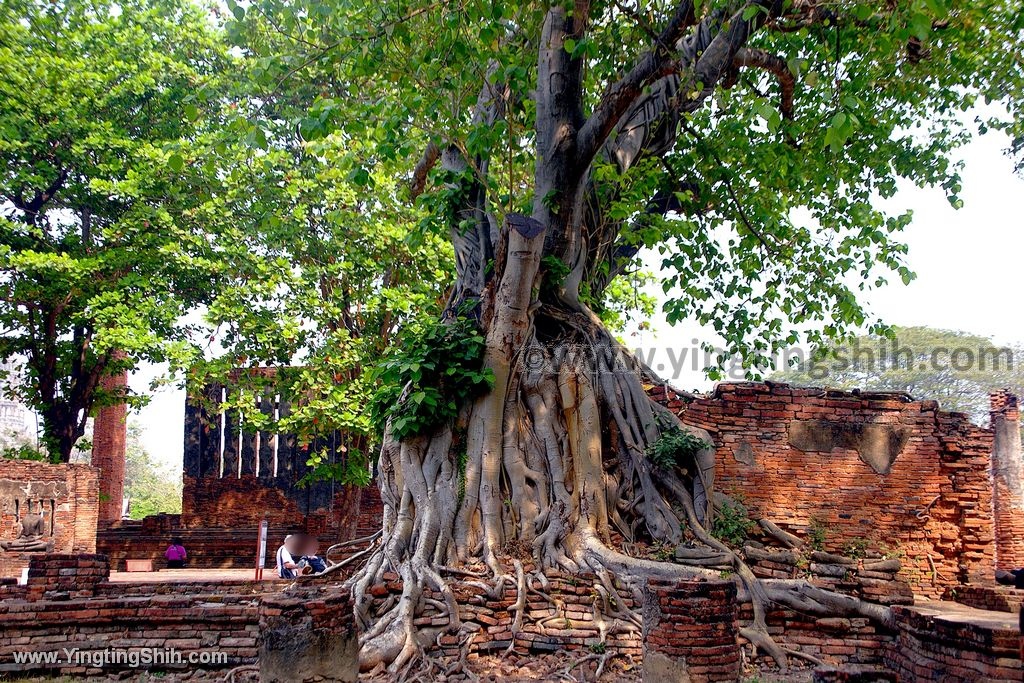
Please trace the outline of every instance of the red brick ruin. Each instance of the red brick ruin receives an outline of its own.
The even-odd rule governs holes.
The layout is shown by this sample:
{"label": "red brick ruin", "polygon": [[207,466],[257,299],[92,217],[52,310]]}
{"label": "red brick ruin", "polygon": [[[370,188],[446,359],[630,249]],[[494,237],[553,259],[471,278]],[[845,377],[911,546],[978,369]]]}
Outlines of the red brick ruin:
{"label": "red brick ruin", "polygon": [[650,393],[676,412],[685,423],[701,427],[712,433],[718,447],[715,488],[742,501],[756,518],[768,518],[784,529],[805,537],[814,530],[822,541],[824,550],[841,551],[850,547],[872,547],[900,557],[902,573],[918,594],[938,597],[949,587],[993,577],[996,548],[990,463],[993,452],[994,430],[973,426],[965,415],[942,411],[935,401],[916,401],[903,394],[835,391],[767,383],[720,384],[712,395],[688,401],[664,387],[652,387]]}
{"label": "red brick ruin", "polygon": [[[991,427],[973,426],[966,417],[899,393],[847,392],[767,383],[720,384],[710,396],[687,396],[660,385],[647,390],[688,424],[709,430],[717,450],[714,489],[743,505],[753,519],[768,519],[806,545],[803,550],[746,548],[747,563],[756,576],[779,579],[809,577],[817,586],[891,607],[892,620],[884,624],[861,618],[817,617],[777,605],[764,616],[777,643],[822,661],[813,675],[820,681],[890,680],[1017,681],[1024,679],[1017,622],[1024,591],[994,584],[994,569],[1024,567],[1024,482],[1017,398],[1005,391],[992,394]],[[354,680],[355,642],[349,595],[302,580],[295,595],[281,593],[281,581],[175,581],[171,583],[113,583],[107,569],[123,570],[126,559],[149,559],[159,568],[170,536],[182,535],[194,567],[251,567],[257,524],[269,520],[271,552],[285,532],[308,531],[326,544],[371,535],[381,524],[380,492],[320,482],[302,486],[310,450],[324,448],[333,460],[344,456],[344,434],[326,434],[313,444],[300,444],[290,435],[239,431],[240,416],[214,408],[234,388],[211,384],[187,406],[182,515],[161,515],[133,523],[109,516],[121,484],[104,481],[116,465],[118,418],[97,420],[95,466],[0,462],[0,540],[11,538],[27,506],[52,511],[54,554],[0,553],[0,598],[0,671],[9,670],[10,654],[27,643],[42,650],[86,638],[51,614],[75,614],[75,623],[133,646],[214,647],[228,653],[228,662],[207,666],[213,673],[252,663],[270,680],[295,663],[312,679],[334,666],[340,680]],[[736,681],[744,658],[739,624],[751,622],[750,604],[738,602],[733,580],[652,582],[640,597],[608,577],[547,572],[546,601],[533,598],[520,605],[520,590],[508,584],[496,595],[470,580],[455,583],[459,616],[473,638],[443,634],[435,644],[438,655],[479,657],[508,651],[530,655],[575,650],[581,658],[600,651],[642,662],[644,680]],[[368,591],[383,603],[402,592],[400,576],[388,575]],[[289,407],[267,393],[252,393],[252,408],[280,415]],[[637,629],[621,629],[620,606],[643,614]],[[416,623],[426,628],[445,618],[427,608]],[[87,666],[67,666],[61,673],[99,673]],[[29,585],[11,584],[29,566]],[[523,577],[534,568],[522,557]]]}
{"label": "red brick ruin", "polygon": [[[126,461],[127,407],[123,402],[101,407],[94,418],[93,433],[93,444],[91,464],[101,470],[100,487],[99,520],[101,524],[109,524],[119,521],[122,517],[124,498],[124,484]],[[106,392],[117,394],[123,393],[127,386],[127,370],[117,374],[105,376],[101,380],[101,388]]]}

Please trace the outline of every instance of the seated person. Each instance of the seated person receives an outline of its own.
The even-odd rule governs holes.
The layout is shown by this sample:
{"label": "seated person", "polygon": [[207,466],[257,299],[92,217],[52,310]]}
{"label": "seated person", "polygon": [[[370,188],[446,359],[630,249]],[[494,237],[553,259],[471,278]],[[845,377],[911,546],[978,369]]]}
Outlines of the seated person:
{"label": "seated person", "polygon": [[288,535],[277,551],[276,562],[277,573],[280,578],[289,579],[293,579],[300,574],[307,564],[302,561],[301,545],[302,546],[300,535]]}
{"label": "seated person", "polygon": [[187,557],[187,552],[183,546],[180,538],[176,537],[172,539],[171,544],[164,553],[168,568],[184,568]]}
{"label": "seated person", "polygon": [[319,547],[317,539],[309,535],[303,548],[303,554],[302,559],[306,562],[312,573],[317,574],[321,573],[327,569],[326,563],[323,559],[318,557],[317,554]]}

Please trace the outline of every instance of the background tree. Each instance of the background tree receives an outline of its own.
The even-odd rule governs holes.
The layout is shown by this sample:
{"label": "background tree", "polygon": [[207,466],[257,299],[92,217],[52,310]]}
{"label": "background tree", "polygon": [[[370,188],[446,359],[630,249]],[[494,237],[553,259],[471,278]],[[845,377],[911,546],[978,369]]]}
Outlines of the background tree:
{"label": "background tree", "polygon": [[[232,92],[223,130],[193,149],[187,164],[218,168],[210,177],[208,199],[188,216],[197,231],[208,231],[225,266],[217,291],[203,315],[211,330],[208,358],[192,367],[193,384],[215,381],[243,386],[218,407],[236,410],[250,426],[294,434],[303,445],[339,429],[345,438],[343,460],[331,463],[326,452],[312,453],[313,477],[330,476],[352,483],[368,483],[370,447],[379,447],[380,435],[367,410],[374,383],[368,372],[390,346],[399,327],[414,320],[438,317],[453,258],[449,241],[415,227],[426,215],[410,207],[401,167],[375,156],[371,144],[333,131],[322,123],[345,115],[338,105],[307,113],[307,104],[323,87],[296,79],[267,94],[260,87],[263,59],[247,53],[233,65]],[[277,394],[292,405],[289,412],[276,418],[253,409],[253,391]],[[281,36],[265,26],[268,32],[252,35],[254,49],[262,54],[273,48]],[[263,127],[254,127],[249,118],[258,115]]]}
{"label": "background tree", "polygon": [[[642,382],[653,373],[623,352],[597,314],[614,279],[634,268],[640,247],[658,248],[667,267],[668,317],[713,325],[733,352],[762,367],[772,351],[804,339],[814,343],[864,325],[878,330],[856,295],[893,277],[911,279],[897,235],[911,216],[883,214],[871,201],[894,194],[898,178],[944,188],[954,206],[960,181],[948,155],[967,137],[963,116],[979,97],[1003,103],[1011,120],[1021,120],[1020,8],[1008,2],[923,1],[654,2],[636,6],[614,2],[535,3],[465,2],[284,3],[267,0],[246,8],[231,4],[230,34],[259,65],[254,76],[268,97],[295,78],[320,91],[294,123],[300,135],[338,128],[344,139],[368,144],[370,158],[404,164],[428,228],[451,239],[455,253],[452,289],[440,323],[423,329],[385,368],[404,388],[391,404],[380,462],[384,523],[382,542],[355,581],[364,666],[386,664],[397,673],[441,630],[458,631],[461,624],[444,568],[483,561],[501,584],[511,549],[529,547],[538,568],[587,569],[640,584],[648,577],[691,575],[703,571],[631,557],[613,546],[613,536],[677,543],[685,532],[734,563],[755,611],[745,636],[786,661],[765,631],[766,600],[811,612],[865,614],[885,621],[888,610],[793,582],[754,579],[740,556],[708,535],[704,526],[712,516],[713,455],[704,432],[686,427],[645,396]],[[382,614],[369,611],[365,590],[387,570],[402,574],[404,594]],[[450,623],[433,629],[413,626],[427,588],[443,596]],[[274,121],[252,110],[254,130],[273,130]]]}
{"label": "background tree", "polygon": [[192,169],[184,169],[182,151],[201,127],[200,114],[217,98],[213,75],[224,63],[223,48],[200,8],[182,0],[130,0],[126,2],[45,2],[14,0],[0,8],[0,209],[0,358],[24,362],[26,379],[19,386],[19,398],[42,416],[45,446],[58,459],[67,461],[93,407],[126,397],[107,396],[98,388],[101,377],[133,367],[138,360],[182,360],[189,355],[189,327],[178,322],[192,306],[208,300],[217,277],[216,259],[203,235],[182,229],[177,219],[205,192]]}
{"label": "background tree", "polygon": [[989,338],[964,332],[918,327],[893,327],[893,336],[865,335],[817,349],[812,357],[788,370],[773,373],[772,380],[794,384],[841,388],[904,392],[918,399],[938,400],[943,409],[966,413],[978,424],[987,422],[989,415],[989,391],[1008,387],[1019,395],[1024,395],[1024,349],[1021,345],[997,346]]}
{"label": "background tree", "polygon": [[126,443],[125,495],[130,501],[130,517],[137,520],[160,513],[181,513],[182,485],[181,472],[165,463],[156,463],[141,442],[141,429],[137,423],[129,422]]}

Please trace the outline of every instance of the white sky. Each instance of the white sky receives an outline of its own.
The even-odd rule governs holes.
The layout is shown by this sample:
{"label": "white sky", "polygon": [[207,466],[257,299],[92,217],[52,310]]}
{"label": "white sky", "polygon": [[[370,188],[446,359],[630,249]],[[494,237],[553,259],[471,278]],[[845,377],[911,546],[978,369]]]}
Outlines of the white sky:
{"label": "white sky", "polygon": [[[907,287],[897,282],[870,294],[866,300],[870,308],[887,322],[899,325],[919,325],[960,330],[990,336],[999,344],[1024,341],[1024,313],[1020,304],[1024,263],[1024,181],[1013,174],[1011,161],[1002,154],[1008,140],[995,132],[975,139],[961,151],[964,208],[958,211],[951,208],[940,190],[922,190],[907,183],[891,201],[894,208],[911,208],[914,212],[914,222],[902,235],[910,250],[907,262],[919,277]],[[180,468],[182,453],[184,392],[164,387],[153,396],[150,405],[131,417],[142,426],[144,445],[156,459]],[[694,338],[712,340],[713,336],[692,323],[670,327],[659,314],[651,321],[653,329],[627,335],[629,347],[653,347],[659,349],[690,347]],[[677,377],[666,377],[682,388],[708,389],[711,385],[700,372],[687,371]],[[136,391],[147,391],[150,379],[157,373],[157,368],[143,368],[132,377],[131,384]]]}

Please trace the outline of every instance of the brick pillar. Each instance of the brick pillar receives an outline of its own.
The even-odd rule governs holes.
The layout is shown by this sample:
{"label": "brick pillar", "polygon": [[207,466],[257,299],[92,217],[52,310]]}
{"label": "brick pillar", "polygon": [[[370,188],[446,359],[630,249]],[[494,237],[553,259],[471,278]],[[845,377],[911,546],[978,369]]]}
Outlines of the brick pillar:
{"label": "brick pillar", "polygon": [[733,582],[701,580],[660,581],[651,579],[645,591],[643,613],[643,683],[657,683],[681,681],[700,683],[715,681],[738,681],[740,673],[740,651],[737,639],[738,630],[737,621],[738,614],[736,586]]}
{"label": "brick pillar", "polygon": [[991,463],[993,486],[993,510],[996,546],[996,567],[1005,570],[1024,568],[1024,459],[1022,459],[1018,398],[1005,389],[991,393],[991,425],[993,432],[993,446]]}
{"label": "brick pillar", "polygon": [[[100,408],[94,420],[92,457],[91,464],[100,469],[100,498],[98,520],[100,524],[115,522],[122,518],[126,456],[126,428],[127,406],[123,403]],[[127,370],[117,374],[104,377],[101,381],[101,386],[105,392],[125,393],[127,386]]]}

